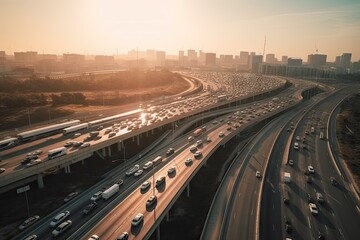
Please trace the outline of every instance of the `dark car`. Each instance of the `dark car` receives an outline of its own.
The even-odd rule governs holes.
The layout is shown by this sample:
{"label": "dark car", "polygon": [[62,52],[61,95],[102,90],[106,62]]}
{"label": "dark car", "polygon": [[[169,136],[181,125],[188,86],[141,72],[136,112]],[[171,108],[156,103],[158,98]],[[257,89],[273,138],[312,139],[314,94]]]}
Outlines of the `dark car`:
{"label": "dark car", "polygon": [[292,225],[290,219],[288,217],[284,216],[285,229],[287,233],[290,233],[288,234],[292,233]]}
{"label": "dark car", "polygon": [[313,197],[309,194],[307,194],[308,203],[315,203],[315,201]]}
{"label": "dark car", "polygon": [[166,153],[167,157],[168,156],[172,155],[175,151],[175,149],[173,148],[169,148]]}
{"label": "dark car", "polygon": [[97,206],[97,204],[94,200],[94,202],[89,203],[85,208],[83,211],[83,215],[84,213],[85,215],[89,213],[94,210]]}
{"label": "dark car", "polygon": [[306,179],[307,183],[311,184],[313,181],[312,177],[308,176],[307,177]]}
{"label": "dark car", "polygon": [[78,192],[73,192],[68,195],[67,196],[64,200],[64,204],[65,203],[69,201],[78,195]]}
{"label": "dark car", "polygon": [[338,186],[338,184],[337,180],[333,177],[331,177],[330,180],[332,185],[337,186]]}

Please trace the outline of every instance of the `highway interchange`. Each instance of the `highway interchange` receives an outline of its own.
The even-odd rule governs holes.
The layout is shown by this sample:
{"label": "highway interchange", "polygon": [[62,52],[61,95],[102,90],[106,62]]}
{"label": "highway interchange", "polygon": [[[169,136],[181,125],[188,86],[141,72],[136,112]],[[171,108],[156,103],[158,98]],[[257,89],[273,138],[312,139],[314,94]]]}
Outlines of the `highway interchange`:
{"label": "highway interchange", "polygon": [[[191,179],[216,149],[242,130],[268,117],[284,111],[281,115],[273,120],[257,134],[235,160],[234,170],[228,170],[233,185],[227,200],[226,209],[217,234],[212,236],[218,236],[222,239],[284,239],[284,236],[295,239],[316,239],[319,231],[328,239],[355,239],[353,233],[357,233],[356,225],[359,221],[359,209],[351,193],[343,183],[335,165],[330,159],[327,142],[318,138],[320,129],[326,132],[329,113],[344,96],[350,93],[349,89],[340,90],[328,98],[332,101],[320,101],[329,94],[321,94],[297,106],[296,92],[311,87],[309,82],[295,82],[291,95],[289,89],[278,95],[279,100],[266,99],[254,104],[241,105],[227,115],[219,117],[206,124],[207,130],[194,141],[202,139],[203,143],[198,148],[202,156],[196,159],[189,149],[194,143],[187,140],[191,132],[177,139],[169,145],[161,144],[138,162],[142,166],[159,155],[163,156],[163,162],[158,166],[145,171],[141,177],[126,177],[125,172],[130,166],[114,170],[111,174],[111,182],[124,181],[117,196],[107,200],[99,200],[97,209],[85,217],[82,213],[94,192],[110,182],[101,182],[51,215],[44,217],[36,224],[19,235],[17,239],[36,233],[39,239],[51,239],[51,230],[48,225],[54,215],[68,209],[71,213],[72,227],[62,235],[62,239],[87,239],[95,233],[102,239],[115,239],[124,232],[128,232],[130,239],[144,239],[149,238],[181,192],[185,191]],[[149,106],[147,114],[139,117],[140,128],[151,122],[159,121],[196,110],[196,103],[215,104],[215,99],[209,100],[205,92],[190,99],[185,105],[183,100],[159,107]],[[234,76],[226,76],[224,82],[220,82],[221,74],[215,73],[211,76],[194,73],[190,76],[201,79],[208,92],[226,93],[234,98],[248,94],[250,90],[234,91]],[[312,194],[315,199],[315,192],[322,192],[325,198],[325,205],[316,204],[320,212],[318,216],[310,215],[306,193]],[[298,135],[307,139],[307,148],[293,149],[293,139]],[[24,153],[11,155],[11,150],[7,150],[12,158],[9,167],[17,170]],[[316,169],[312,184],[307,183],[303,171],[311,164]],[[137,213],[144,213],[144,221],[138,227],[131,227],[131,222]],[[281,198],[284,188],[288,188],[291,198],[289,205],[284,205]],[[284,229],[284,215],[291,220],[293,231],[290,236]],[[281,175],[285,170],[293,175],[290,184],[284,184]],[[57,139],[55,146],[62,146],[68,139],[56,134],[52,139]],[[157,202],[151,207],[146,206],[146,200],[152,195],[157,195]],[[139,187],[146,180],[152,184],[147,191],[140,191]],[[330,177],[336,177],[341,187],[335,188],[330,182]],[[161,176],[165,176],[165,183],[155,187],[155,181]],[[97,141],[105,141],[107,137],[103,128]],[[175,148],[175,154],[168,156],[164,153],[170,147]],[[305,135],[311,126],[315,126],[317,133]],[[119,129],[119,136],[127,132],[129,128]],[[255,171],[261,171],[262,178],[255,178]],[[175,167],[175,173],[168,174],[169,167]],[[294,160],[294,166],[288,166],[288,159]],[[192,165],[186,165],[185,160],[191,158]],[[55,145],[43,148],[45,153]],[[36,148],[25,145],[27,150]],[[129,120],[119,124],[129,124]],[[221,131],[225,136],[219,137]],[[84,134],[78,140],[83,140]]]}

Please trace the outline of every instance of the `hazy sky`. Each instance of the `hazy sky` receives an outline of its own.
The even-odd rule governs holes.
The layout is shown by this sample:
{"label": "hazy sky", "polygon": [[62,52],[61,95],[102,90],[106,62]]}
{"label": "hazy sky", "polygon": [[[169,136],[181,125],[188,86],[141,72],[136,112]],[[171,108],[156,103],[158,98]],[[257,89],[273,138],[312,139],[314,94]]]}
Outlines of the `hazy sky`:
{"label": "hazy sky", "polygon": [[307,59],[307,55],[315,52],[328,54],[328,61],[333,61],[336,55],[340,55],[344,52],[353,52],[353,60],[360,60],[360,0],[355,0],[0,0],[0,49],[7,52],[32,50],[40,52],[61,54],[65,52],[72,52],[84,54],[107,54],[126,53],[132,49],[144,50],[149,49],[163,50],[170,54],[177,54],[179,50],[195,49],[220,54],[237,54],[241,51],[253,51],[260,54],[263,49],[264,39],[266,35],[266,53],[275,53],[278,58],[285,55]]}

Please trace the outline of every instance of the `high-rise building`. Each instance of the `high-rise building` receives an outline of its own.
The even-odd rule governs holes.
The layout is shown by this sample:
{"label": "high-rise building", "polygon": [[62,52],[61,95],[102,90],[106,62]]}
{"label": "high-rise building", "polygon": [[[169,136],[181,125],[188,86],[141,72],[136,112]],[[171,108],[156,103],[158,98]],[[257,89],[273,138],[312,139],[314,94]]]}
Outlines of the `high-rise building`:
{"label": "high-rise building", "polygon": [[258,73],[259,71],[260,64],[263,62],[263,56],[261,55],[250,55],[249,65],[249,69],[254,73]]}
{"label": "high-rise building", "polygon": [[34,65],[32,64],[36,63],[38,54],[37,53],[37,52],[32,51],[29,51],[25,52],[14,52],[14,59],[17,64],[24,65]]}
{"label": "high-rise building", "polygon": [[282,56],[282,62],[283,64],[287,64],[288,60],[288,56]]}
{"label": "high-rise building", "polygon": [[308,65],[309,65],[313,67],[321,67],[326,65],[326,63],[327,55],[321,54],[312,54],[308,55],[308,63],[307,61]]}
{"label": "high-rise building", "polygon": [[341,56],[341,66],[344,68],[350,68],[352,54],[350,53],[343,53]]}
{"label": "high-rise building", "polygon": [[165,66],[165,61],[166,55],[165,51],[157,51],[156,54],[156,61],[158,66]]}
{"label": "high-rise building", "polygon": [[243,51],[241,51],[240,54],[239,64],[242,65],[248,65],[249,63],[249,52]]}
{"label": "high-rise building", "polygon": [[208,66],[215,66],[216,64],[216,53],[206,53],[205,56],[205,65]]}
{"label": "high-rise building", "polygon": [[199,64],[201,65],[205,65],[206,58],[206,54],[201,50],[199,50]]}
{"label": "high-rise building", "polygon": [[266,54],[266,63],[275,63],[276,61],[275,54],[269,53],[270,54]]}
{"label": "high-rise building", "polygon": [[188,62],[189,61],[197,60],[197,52],[194,50],[188,50],[187,54],[188,58]]}
{"label": "high-rise building", "polygon": [[288,58],[288,66],[302,66],[302,59],[298,58]]}
{"label": "high-rise building", "polygon": [[178,58],[179,64],[180,66],[184,66],[185,62],[185,60],[184,51],[179,51],[179,55]]}
{"label": "high-rise building", "polygon": [[156,50],[153,50],[149,49],[151,50],[146,50],[146,60],[151,61],[155,61],[156,59],[156,55],[157,57],[156,52]]}
{"label": "high-rise building", "polygon": [[341,63],[341,56],[336,56],[335,61],[335,66],[340,67]]}
{"label": "high-rise building", "polygon": [[85,55],[75,54],[63,54],[63,60],[64,70],[66,73],[75,72],[81,72],[85,62]]}

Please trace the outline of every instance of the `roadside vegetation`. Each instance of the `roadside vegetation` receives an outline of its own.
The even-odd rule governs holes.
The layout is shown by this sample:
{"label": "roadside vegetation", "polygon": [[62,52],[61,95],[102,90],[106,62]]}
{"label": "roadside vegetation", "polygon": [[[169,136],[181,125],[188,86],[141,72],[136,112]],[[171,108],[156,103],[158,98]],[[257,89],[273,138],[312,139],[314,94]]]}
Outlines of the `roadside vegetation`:
{"label": "roadside vegetation", "polygon": [[354,177],[354,179],[358,188],[360,187],[360,123],[360,94],[357,94],[345,100],[341,106],[341,111],[337,117],[337,136],[339,143],[341,156],[345,160],[348,167],[351,171]]}

